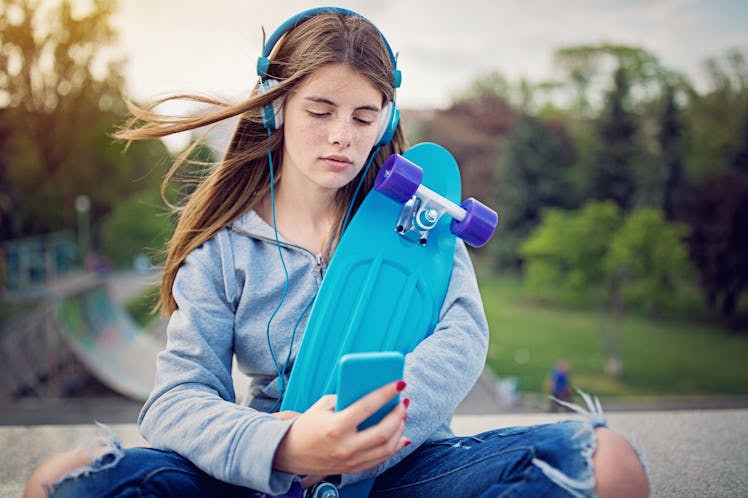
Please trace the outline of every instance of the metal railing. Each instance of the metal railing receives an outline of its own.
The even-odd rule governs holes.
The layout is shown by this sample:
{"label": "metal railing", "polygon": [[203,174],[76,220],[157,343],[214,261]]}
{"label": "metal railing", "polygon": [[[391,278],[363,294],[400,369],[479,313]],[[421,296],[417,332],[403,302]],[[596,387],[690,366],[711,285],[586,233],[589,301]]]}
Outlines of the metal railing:
{"label": "metal railing", "polygon": [[76,242],[72,234],[66,231],[61,231],[48,234],[9,241],[0,245],[0,295],[7,297],[22,295],[30,293],[61,276],[74,271],[80,271],[82,267],[81,259]]}

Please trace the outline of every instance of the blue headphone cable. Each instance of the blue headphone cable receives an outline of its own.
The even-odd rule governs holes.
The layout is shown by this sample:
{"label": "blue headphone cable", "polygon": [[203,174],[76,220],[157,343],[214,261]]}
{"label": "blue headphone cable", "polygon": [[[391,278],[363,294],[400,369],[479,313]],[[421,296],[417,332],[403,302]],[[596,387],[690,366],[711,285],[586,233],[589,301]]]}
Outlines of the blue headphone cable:
{"label": "blue headphone cable", "polygon": [[[271,212],[276,245],[285,277],[284,288],[277,306],[269,318],[266,327],[266,339],[273,363],[278,374],[278,387],[280,393],[275,405],[271,411],[274,411],[282,398],[285,388],[284,373],[287,367],[287,364],[281,369],[271,343],[270,332],[271,323],[279,311],[287,295],[289,284],[289,277],[287,268],[284,259],[279,239],[276,220],[274,183],[275,182],[274,168],[271,151],[268,147],[268,156],[270,179]],[[293,345],[293,335],[289,349],[289,359],[290,357],[290,349]],[[297,331],[295,326],[293,334]],[[269,129],[267,134],[270,135]]]}
{"label": "blue headphone cable", "polygon": [[[289,364],[295,338],[300,322],[316,298],[316,291],[298,318],[293,328],[287,355],[282,368],[272,347],[270,335],[271,323],[279,311],[286,297],[289,286],[289,276],[283,255],[277,228],[275,204],[275,183],[274,166],[271,149],[267,150],[270,178],[271,212],[275,241],[284,275],[284,288],[277,306],[269,318],[266,327],[266,339],[271,357],[278,376],[278,384],[279,396],[270,411],[276,411],[283,398],[286,389],[285,376]],[[343,224],[343,231],[347,226],[353,206],[370,167],[381,146],[377,145],[371,154],[362,173],[346,212]],[[267,134],[270,135],[270,129]]]}

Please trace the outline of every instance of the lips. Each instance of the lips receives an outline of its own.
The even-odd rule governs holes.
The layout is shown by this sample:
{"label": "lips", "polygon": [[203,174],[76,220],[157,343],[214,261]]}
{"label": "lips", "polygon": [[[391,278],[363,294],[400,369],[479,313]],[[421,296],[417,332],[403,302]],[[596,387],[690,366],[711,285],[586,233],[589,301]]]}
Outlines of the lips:
{"label": "lips", "polygon": [[330,166],[336,169],[343,169],[348,167],[352,164],[352,160],[346,156],[340,155],[331,155],[320,158]]}

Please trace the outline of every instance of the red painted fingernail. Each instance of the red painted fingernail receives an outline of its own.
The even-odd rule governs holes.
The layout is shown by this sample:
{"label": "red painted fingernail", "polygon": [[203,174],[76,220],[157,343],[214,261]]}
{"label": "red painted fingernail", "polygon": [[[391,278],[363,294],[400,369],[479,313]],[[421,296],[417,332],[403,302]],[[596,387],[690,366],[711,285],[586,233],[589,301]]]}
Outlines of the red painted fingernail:
{"label": "red painted fingernail", "polygon": [[407,384],[403,381],[401,380],[397,382],[396,387],[397,391],[399,392],[405,389],[405,388]]}
{"label": "red painted fingernail", "polygon": [[407,410],[408,406],[409,408],[410,403],[410,399],[408,398],[404,398],[403,400],[403,404]]}
{"label": "red painted fingernail", "polygon": [[410,440],[406,440],[403,447],[406,447],[410,445],[411,443],[411,441]]}

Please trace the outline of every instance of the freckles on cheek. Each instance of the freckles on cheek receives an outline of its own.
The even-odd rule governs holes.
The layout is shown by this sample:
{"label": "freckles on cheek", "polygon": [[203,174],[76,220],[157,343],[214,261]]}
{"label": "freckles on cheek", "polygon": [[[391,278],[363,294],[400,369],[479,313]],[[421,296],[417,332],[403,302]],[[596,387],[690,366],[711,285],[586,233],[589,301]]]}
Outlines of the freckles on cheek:
{"label": "freckles on cheek", "polygon": [[302,141],[308,143],[318,143],[325,139],[324,129],[317,123],[309,123],[298,129],[303,135],[301,138]]}

